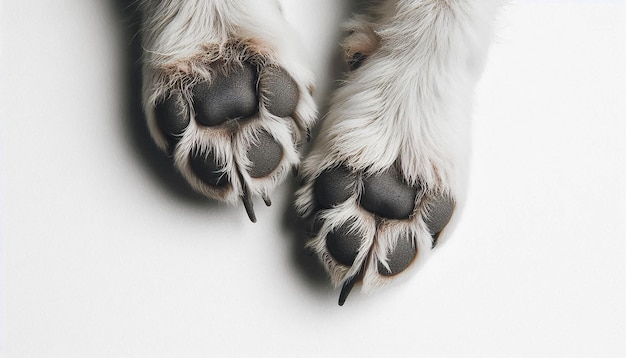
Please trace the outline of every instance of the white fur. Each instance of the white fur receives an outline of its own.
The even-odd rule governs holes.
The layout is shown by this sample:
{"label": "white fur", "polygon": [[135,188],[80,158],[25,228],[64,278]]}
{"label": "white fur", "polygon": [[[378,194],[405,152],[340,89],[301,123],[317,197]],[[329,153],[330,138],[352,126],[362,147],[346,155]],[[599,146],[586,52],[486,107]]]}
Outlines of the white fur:
{"label": "white fur", "polygon": [[395,246],[395,240],[404,233],[411,234],[418,251],[418,265],[424,262],[431,250],[432,240],[423,219],[427,213],[428,197],[440,193],[453,197],[456,202],[455,215],[438,242],[445,241],[462,207],[465,195],[470,147],[470,119],[474,86],[482,70],[490,40],[495,13],[501,0],[390,0],[381,2],[366,15],[356,16],[346,27],[351,33],[344,43],[347,59],[355,53],[367,54],[368,58],[361,67],[347,75],[344,85],[334,93],[329,111],[312,151],[303,164],[302,173],[306,183],[298,192],[296,206],[301,215],[310,215],[314,209],[313,186],[315,179],[324,171],[342,163],[354,171],[369,174],[381,172],[397,164],[406,182],[410,184],[420,183],[424,190],[424,199],[417,198],[417,212],[407,221],[387,220],[372,230],[373,215],[357,207],[358,192],[346,203],[318,214],[323,220],[322,231],[309,243],[321,259],[335,284],[340,285],[355,275],[361,263],[361,252],[351,270],[343,270],[330,257],[324,244],[327,233],[351,217],[356,217],[363,227],[354,228],[365,233],[365,251],[372,250],[363,280],[363,289],[369,290],[390,280],[377,273],[376,262],[386,263],[386,251]]}

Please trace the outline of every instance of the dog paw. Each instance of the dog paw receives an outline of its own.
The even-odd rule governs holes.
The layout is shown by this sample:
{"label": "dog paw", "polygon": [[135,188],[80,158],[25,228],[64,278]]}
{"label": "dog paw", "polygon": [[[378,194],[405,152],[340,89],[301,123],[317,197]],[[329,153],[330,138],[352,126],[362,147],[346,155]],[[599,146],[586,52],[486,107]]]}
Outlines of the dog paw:
{"label": "dog paw", "polygon": [[[354,284],[360,281],[367,287],[380,286],[409,268],[418,257],[427,255],[448,224],[455,210],[456,200],[450,190],[438,184],[432,185],[420,180],[410,180],[398,164],[393,164],[385,169],[373,169],[374,162],[370,167],[351,167],[346,160],[336,167],[325,163],[306,162],[305,167],[309,175],[299,192],[298,205],[301,215],[313,217],[313,238],[307,245],[319,255],[335,285],[343,285],[339,302],[342,306]],[[323,167],[322,171],[310,172],[310,165]]]}
{"label": "dog paw", "polygon": [[385,285],[425,261],[437,243],[445,239],[463,201],[466,181],[470,136],[468,114],[471,110],[472,76],[465,67],[475,52],[461,41],[465,35],[463,25],[450,29],[450,24],[462,15],[462,8],[440,6],[436,15],[420,1],[405,6],[422,6],[407,12],[397,12],[388,22],[374,23],[358,17],[349,24],[349,35],[344,43],[347,62],[352,70],[343,84],[333,95],[331,106],[310,154],[302,165],[302,187],[297,191],[296,208],[299,214],[312,222],[311,238],[307,245],[317,254],[335,286],[342,286],[339,304],[343,304],[355,284],[359,283],[366,290]]}
{"label": "dog paw", "polygon": [[269,194],[299,163],[298,147],[314,122],[316,113],[312,95],[313,83],[311,74],[302,63],[297,41],[284,33],[293,33],[282,17],[279,8],[266,1],[250,2],[249,6],[242,6],[239,2],[223,3],[173,1],[171,7],[145,9],[144,43],[145,47],[143,101],[149,129],[155,143],[172,157],[175,166],[190,185],[198,192],[210,198],[230,202],[242,201],[251,220],[256,221],[252,198],[259,195],[270,206]]}

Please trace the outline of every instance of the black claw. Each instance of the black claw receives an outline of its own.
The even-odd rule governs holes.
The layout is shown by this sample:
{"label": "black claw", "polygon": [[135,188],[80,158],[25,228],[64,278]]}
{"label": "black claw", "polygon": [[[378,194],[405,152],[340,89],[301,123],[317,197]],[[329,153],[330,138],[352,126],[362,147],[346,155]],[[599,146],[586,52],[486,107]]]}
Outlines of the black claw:
{"label": "black claw", "polygon": [[352,290],[356,282],[361,279],[361,277],[360,273],[359,273],[345,282],[340,293],[339,299],[338,302],[339,306],[343,306],[348,296]]}
{"label": "black claw", "polygon": [[338,304],[339,306],[343,306],[354,285],[356,282],[357,277],[355,276],[345,282],[340,293]]}
{"label": "black claw", "polygon": [[359,272],[343,284],[342,289],[340,293],[339,300],[338,302],[339,306],[343,306],[347,298],[355,284],[363,278],[365,269],[365,261],[360,268]]}
{"label": "black claw", "polygon": [[248,191],[247,186],[244,182],[242,188],[243,192],[242,199],[246,212],[251,222],[256,223],[257,221],[256,216],[254,210],[253,203],[250,196]]}
{"label": "black claw", "polygon": [[272,201],[271,200],[267,195],[263,195],[263,199],[267,207],[270,207],[272,205]]}

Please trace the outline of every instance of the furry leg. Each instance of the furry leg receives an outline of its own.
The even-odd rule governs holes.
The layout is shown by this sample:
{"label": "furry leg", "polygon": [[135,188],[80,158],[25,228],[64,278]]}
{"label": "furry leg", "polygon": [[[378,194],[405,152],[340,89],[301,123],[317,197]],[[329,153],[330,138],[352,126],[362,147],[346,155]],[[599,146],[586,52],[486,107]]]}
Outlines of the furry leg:
{"label": "furry leg", "polygon": [[283,17],[279,2],[275,0],[143,0],[139,5],[143,18],[142,40],[144,49],[143,66],[143,105],[151,135],[158,147],[170,154],[176,167],[194,189],[208,197],[228,202],[243,201],[251,220],[255,220],[250,197],[258,194],[267,199],[270,193],[299,162],[298,148],[301,140],[316,118],[316,109],[311,94],[314,87],[313,77],[303,60],[304,54],[294,33]]}
{"label": "furry leg", "polygon": [[315,218],[317,233],[309,244],[324,264],[334,285],[343,286],[342,300],[356,281],[361,281],[365,290],[380,286],[394,279],[408,268],[424,262],[437,242],[442,242],[449,234],[463,204],[469,157],[472,93],[483,66],[491,38],[491,28],[500,0],[392,0],[380,2],[366,15],[357,16],[347,25],[351,31],[345,42],[348,61],[358,55],[358,65],[348,74],[344,85],[335,92],[328,115],[301,172],[304,184],[297,193],[296,208],[302,216]]}

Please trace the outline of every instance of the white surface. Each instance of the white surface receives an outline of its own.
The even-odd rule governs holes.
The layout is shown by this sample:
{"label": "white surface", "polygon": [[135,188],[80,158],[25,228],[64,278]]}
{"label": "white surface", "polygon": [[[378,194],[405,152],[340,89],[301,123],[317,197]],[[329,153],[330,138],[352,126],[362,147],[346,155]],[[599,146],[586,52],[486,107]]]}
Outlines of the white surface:
{"label": "white surface", "polygon": [[[342,309],[336,305],[337,292],[309,277],[294,256],[296,238],[284,219],[290,208],[290,184],[281,187],[270,210],[257,203],[259,224],[249,224],[242,209],[203,203],[153,177],[163,172],[146,163],[146,155],[127,122],[142,120],[128,115],[136,98],[127,95],[127,41],[119,14],[108,1],[6,1],[2,18],[0,152],[0,240],[4,240],[4,262],[0,257],[0,283],[4,274],[5,319],[0,309],[0,327],[5,326],[4,354],[11,357],[79,357],[306,356],[405,357],[626,357],[626,192],[625,151],[626,120],[626,19],[624,2],[529,2],[512,4],[503,15],[502,28],[477,94],[474,162],[469,202],[456,233],[420,273],[402,285],[366,297],[355,291]],[[287,13],[302,32],[326,88],[340,13],[334,0],[286,0]]]}

